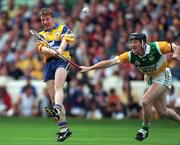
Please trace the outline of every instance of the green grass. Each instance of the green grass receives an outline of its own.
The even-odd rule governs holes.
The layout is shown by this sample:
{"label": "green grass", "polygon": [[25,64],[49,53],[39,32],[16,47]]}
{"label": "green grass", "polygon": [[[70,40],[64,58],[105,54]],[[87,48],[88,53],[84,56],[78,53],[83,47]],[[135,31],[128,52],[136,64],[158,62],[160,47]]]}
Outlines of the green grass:
{"label": "green grass", "polygon": [[53,121],[49,119],[35,118],[24,118],[14,117],[12,118],[0,117],[0,145],[56,145],[60,144],[67,145],[180,145],[180,125],[174,122],[165,120],[154,121],[150,129],[150,134],[148,138],[142,142],[138,142],[134,140],[134,137],[141,124],[141,120],[123,120],[119,121],[106,119],[98,121],[89,120],[81,119],[72,119],[74,118],[68,120],[70,127],[73,133],[71,137],[67,140],[65,142],[61,143],[56,142],[56,137],[55,133],[59,129]]}

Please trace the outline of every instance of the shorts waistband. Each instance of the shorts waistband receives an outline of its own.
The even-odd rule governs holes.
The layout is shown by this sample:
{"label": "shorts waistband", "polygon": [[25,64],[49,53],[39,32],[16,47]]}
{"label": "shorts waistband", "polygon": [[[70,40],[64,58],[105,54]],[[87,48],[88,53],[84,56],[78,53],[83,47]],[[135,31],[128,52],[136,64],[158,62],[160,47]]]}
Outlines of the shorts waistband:
{"label": "shorts waistband", "polygon": [[61,58],[55,57],[51,57],[46,60],[47,63],[53,60],[57,60]]}

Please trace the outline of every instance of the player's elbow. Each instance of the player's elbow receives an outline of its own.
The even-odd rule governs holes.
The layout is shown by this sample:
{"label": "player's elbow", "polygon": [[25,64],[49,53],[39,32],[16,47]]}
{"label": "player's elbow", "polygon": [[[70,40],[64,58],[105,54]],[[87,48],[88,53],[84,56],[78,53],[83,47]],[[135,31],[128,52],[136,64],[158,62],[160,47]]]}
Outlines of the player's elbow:
{"label": "player's elbow", "polygon": [[107,67],[110,67],[117,64],[116,60],[114,59],[112,60],[108,60],[106,61],[107,65]]}

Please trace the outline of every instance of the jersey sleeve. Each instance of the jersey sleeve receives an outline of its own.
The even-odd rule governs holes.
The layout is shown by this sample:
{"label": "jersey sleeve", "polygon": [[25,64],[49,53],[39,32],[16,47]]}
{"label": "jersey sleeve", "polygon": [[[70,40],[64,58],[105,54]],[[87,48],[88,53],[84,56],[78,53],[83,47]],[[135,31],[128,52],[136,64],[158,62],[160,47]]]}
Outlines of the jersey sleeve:
{"label": "jersey sleeve", "polygon": [[120,55],[115,57],[115,58],[118,64],[119,63],[128,63],[129,61],[129,52],[127,52],[120,54]]}
{"label": "jersey sleeve", "polygon": [[[37,49],[38,47],[38,52],[40,52],[41,54],[42,50],[43,45],[44,46],[48,46],[46,44],[42,42],[38,42],[38,43],[37,47],[38,45]],[[42,38],[44,36],[40,33],[42,32],[38,33],[41,35]]]}
{"label": "jersey sleeve", "polygon": [[43,44],[39,43],[38,43],[37,47],[38,45],[37,49],[38,47],[38,52],[41,53],[42,51]]}
{"label": "jersey sleeve", "polygon": [[159,41],[161,42],[156,42],[156,45],[159,50],[161,54],[164,54],[172,52],[172,48],[171,44],[165,41]]}
{"label": "jersey sleeve", "polygon": [[63,40],[64,39],[69,43],[73,43],[74,41],[74,36],[71,31],[68,27],[69,26],[64,25],[61,36]]}

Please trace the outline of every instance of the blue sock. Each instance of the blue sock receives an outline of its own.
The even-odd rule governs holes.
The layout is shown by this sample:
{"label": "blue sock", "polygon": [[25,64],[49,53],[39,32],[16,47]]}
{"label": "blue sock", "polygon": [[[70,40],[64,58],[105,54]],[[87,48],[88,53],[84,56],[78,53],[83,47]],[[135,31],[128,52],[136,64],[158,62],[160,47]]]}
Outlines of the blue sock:
{"label": "blue sock", "polygon": [[60,132],[65,132],[67,130],[68,126],[67,122],[66,121],[62,122],[60,121],[59,120],[58,125],[60,129]]}
{"label": "blue sock", "polygon": [[57,104],[55,104],[54,107],[56,109],[60,111],[61,111],[62,107],[61,105]]}

